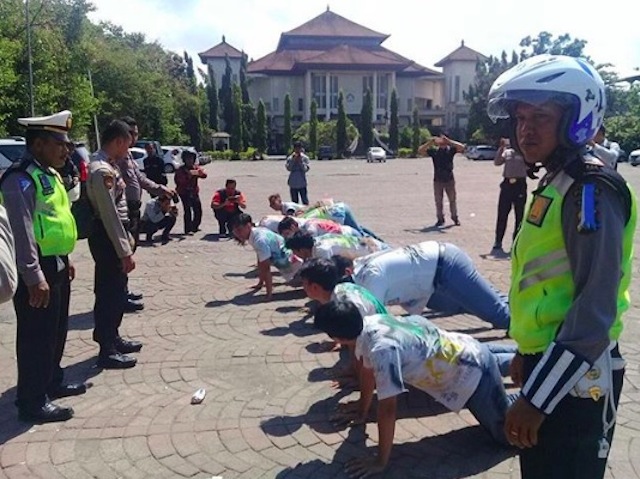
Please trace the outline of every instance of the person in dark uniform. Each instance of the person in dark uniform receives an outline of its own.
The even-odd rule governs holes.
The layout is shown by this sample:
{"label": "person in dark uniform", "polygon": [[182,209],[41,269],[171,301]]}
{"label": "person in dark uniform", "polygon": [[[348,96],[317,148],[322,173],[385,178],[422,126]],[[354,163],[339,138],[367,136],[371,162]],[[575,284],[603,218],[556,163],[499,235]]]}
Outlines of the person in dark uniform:
{"label": "person in dark uniform", "polygon": [[62,179],[55,169],[63,166],[69,154],[69,142],[67,132],[71,125],[71,112],[66,110],[50,116],[18,119],[19,123],[27,127],[26,139],[27,151],[24,159],[10,168],[3,176],[0,185],[3,200],[15,238],[17,266],[19,274],[17,290],[13,300],[17,319],[16,351],[18,367],[17,403],[20,419],[37,422],[65,421],[73,416],[72,408],[59,406],[49,401],[56,398],[86,393],[86,384],[63,384],[63,371],[60,365],[67,336],[70,293],[70,284],[76,273],[67,256],[73,251],[77,238],[76,225],[70,209],[70,204]]}
{"label": "person in dark uniform", "polygon": [[522,479],[603,479],[615,425],[616,411],[623,383],[624,363],[617,344],[623,328],[621,316],[629,307],[633,249],[637,210],[634,194],[621,176],[587,151],[585,146],[598,130],[605,116],[606,96],[604,81],[590,63],[582,59],[564,56],[540,55],[525,60],[496,79],[489,93],[488,114],[493,120],[508,119],[511,130],[510,138],[529,165],[541,165],[547,171],[535,191],[512,250],[512,277],[509,301],[511,313],[510,337],[517,341],[518,353],[511,364],[511,375],[515,384],[522,387],[520,396],[507,412],[504,429],[510,444],[519,447]]}
{"label": "person in dark uniform", "polygon": [[498,149],[494,158],[494,165],[499,166],[504,165],[503,170],[503,180],[500,186],[495,235],[495,241],[491,252],[495,254],[503,253],[502,242],[506,229],[509,213],[513,207],[515,218],[515,222],[513,234],[513,240],[515,238],[523,218],[527,192],[527,167],[521,154],[510,147],[509,139],[502,138]]}
{"label": "person in dark uniform", "polygon": [[126,186],[116,162],[127,157],[131,139],[129,127],[126,123],[116,120],[110,123],[101,135],[102,148],[94,154],[90,163],[87,193],[95,214],[94,222],[88,241],[90,250],[95,263],[94,289],[95,295],[94,316],[95,326],[92,338],[99,344],[100,349],[97,364],[101,368],[121,369],[135,366],[136,359],[126,354],[139,351],[143,346],[140,342],[126,340],[119,336],[119,330],[127,301],[127,276],[135,267],[133,256],[134,241],[128,229],[129,223],[129,214],[125,192]]}
{"label": "person in dark uniform", "polygon": [[[144,146],[148,156],[144,160],[144,173],[148,179],[160,185],[167,185],[168,181],[164,169],[164,161],[156,150],[154,143],[148,143]],[[153,190],[150,194],[152,198],[159,196]]]}
{"label": "person in dark uniform", "polygon": [[[164,194],[168,196],[173,196],[175,191],[165,186],[152,181],[140,171],[137,164],[128,150],[126,156],[118,160],[117,165],[119,169],[126,186],[126,198],[128,210],[129,222],[129,229],[134,240],[134,253],[139,241],[142,201],[141,201],[143,189],[152,194],[159,196]],[[133,312],[141,310],[145,307],[142,302],[143,294],[131,292],[127,286],[127,293],[128,299],[125,305],[125,312]],[[129,126],[131,138],[129,147],[133,147],[138,139],[139,132],[137,122],[129,116],[125,116],[121,120]]]}

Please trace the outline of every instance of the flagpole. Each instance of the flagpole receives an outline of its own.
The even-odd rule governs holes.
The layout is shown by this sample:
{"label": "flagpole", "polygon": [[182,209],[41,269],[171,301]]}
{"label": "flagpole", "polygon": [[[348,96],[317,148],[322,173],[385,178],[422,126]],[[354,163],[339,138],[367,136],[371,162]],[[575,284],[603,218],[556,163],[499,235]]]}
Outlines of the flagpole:
{"label": "flagpole", "polygon": [[32,51],[31,32],[31,28],[29,16],[29,0],[25,0],[25,7],[26,29],[27,34],[28,54],[29,85],[30,106],[31,116],[35,116],[34,99],[33,71],[32,60]]}

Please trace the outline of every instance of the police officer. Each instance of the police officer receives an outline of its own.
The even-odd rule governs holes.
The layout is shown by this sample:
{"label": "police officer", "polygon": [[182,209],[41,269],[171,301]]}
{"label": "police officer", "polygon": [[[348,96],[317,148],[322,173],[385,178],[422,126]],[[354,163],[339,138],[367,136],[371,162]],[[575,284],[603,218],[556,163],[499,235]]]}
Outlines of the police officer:
{"label": "police officer", "polygon": [[71,126],[71,111],[64,111],[47,117],[21,118],[18,122],[27,127],[26,137],[27,151],[25,158],[11,167],[2,177],[0,187],[15,239],[17,266],[19,277],[14,302],[17,320],[16,348],[18,369],[17,404],[20,418],[27,421],[42,422],[66,421],[73,416],[72,408],[59,406],[49,401],[56,398],[86,393],[86,384],[63,384],[63,371],[60,366],[67,334],[70,293],[70,282],[76,274],[67,256],[73,251],[77,237],[76,227],[67,194],[61,178],[55,169],[63,166],[69,153],[69,140],[67,132]]}
{"label": "police officer", "polygon": [[[139,242],[140,225],[141,217],[141,208],[142,204],[141,199],[143,189],[156,196],[166,195],[167,196],[173,196],[175,191],[165,186],[157,184],[146,177],[139,169],[137,164],[128,152],[126,156],[118,160],[117,165],[119,169],[126,186],[125,192],[128,210],[129,222],[129,229],[134,239],[134,252]],[[130,292],[127,288],[127,295],[128,299],[125,308],[125,312],[132,312],[141,310],[145,307],[137,300],[142,300],[142,294]],[[131,137],[131,141],[128,147],[133,147],[138,139],[139,132],[137,122],[132,117],[126,116],[120,120],[128,125]]]}
{"label": "police officer", "polygon": [[506,229],[509,213],[513,207],[515,218],[515,222],[513,234],[514,240],[522,220],[526,201],[527,191],[527,185],[526,181],[527,173],[527,167],[521,154],[511,148],[509,139],[502,138],[497,152],[494,158],[494,165],[499,166],[504,165],[503,170],[503,180],[500,186],[495,235],[495,239],[493,247],[492,253],[496,254],[503,253],[502,242]]}
{"label": "police officer", "polygon": [[515,384],[522,384],[521,395],[506,414],[505,433],[512,444],[522,449],[520,456],[522,477],[526,479],[586,479],[603,478],[615,423],[615,412],[622,387],[624,365],[617,344],[622,329],[621,316],[628,308],[633,238],[636,221],[636,204],[633,194],[620,175],[586,152],[585,145],[595,135],[603,121],[606,98],[604,83],[594,68],[582,59],[561,56],[541,55],[526,60],[500,76],[489,91],[488,113],[493,119],[508,118],[512,129],[511,144],[516,145],[528,164],[541,164],[547,172],[536,189],[513,248],[512,281],[510,296],[511,318],[510,336],[517,342],[519,353],[512,363],[511,371]]}
{"label": "police officer", "polygon": [[8,301],[12,299],[17,287],[18,276],[16,264],[15,249],[13,234],[10,225],[6,210],[4,206],[0,205],[0,304]]}
{"label": "police officer", "polygon": [[99,345],[100,349],[97,365],[102,368],[113,369],[129,368],[135,366],[136,359],[126,354],[139,351],[143,346],[140,342],[126,340],[120,337],[118,330],[122,320],[127,299],[127,276],[135,267],[133,256],[134,241],[128,230],[129,220],[124,181],[117,166],[117,162],[128,155],[128,150],[131,139],[128,125],[122,121],[116,120],[110,123],[101,135],[102,148],[94,154],[90,163],[87,193],[96,216],[88,240],[89,247],[95,263],[95,295],[94,316],[95,326],[93,338]]}

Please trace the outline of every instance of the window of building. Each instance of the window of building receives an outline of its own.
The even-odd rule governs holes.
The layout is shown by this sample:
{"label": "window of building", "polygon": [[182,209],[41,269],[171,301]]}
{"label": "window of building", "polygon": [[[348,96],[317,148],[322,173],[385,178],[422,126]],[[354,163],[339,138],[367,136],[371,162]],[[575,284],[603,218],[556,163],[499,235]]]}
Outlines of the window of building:
{"label": "window of building", "polygon": [[298,111],[302,112],[304,109],[304,100],[303,98],[299,98],[298,101]]}
{"label": "window of building", "polygon": [[456,75],[455,78],[455,102],[459,102],[460,100],[460,76]]}
{"label": "window of building", "polygon": [[408,99],[407,100],[407,111],[412,112],[413,108],[413,100],[414,99],[410,98]]}
{"label": "window of building", "polygon": [[377,108],[387,109],[388,105],[387,101],[389,89],[389,75],[380,75],[377,80]]}
{"label": "window of building", "polygon": [[322,109],[326,108],[326,75],[312,75],[312,95],[316,102],[318,108]]}
{"label": "window of building", "polygon": [[271,108],[271,103],[269,102],[265,102],[265,109],[267,112],[271,112],[272,111]]}
{"label": "window of building", "polygon": [[275,97],[272,100],[272,107],[274,112],[278,112],[279,110],[279,98]]}
{"label": "window of building", "polygon": [[338,102],[338,77],[336,76],[330,76],[330,108],[334,109],[337,108]]}

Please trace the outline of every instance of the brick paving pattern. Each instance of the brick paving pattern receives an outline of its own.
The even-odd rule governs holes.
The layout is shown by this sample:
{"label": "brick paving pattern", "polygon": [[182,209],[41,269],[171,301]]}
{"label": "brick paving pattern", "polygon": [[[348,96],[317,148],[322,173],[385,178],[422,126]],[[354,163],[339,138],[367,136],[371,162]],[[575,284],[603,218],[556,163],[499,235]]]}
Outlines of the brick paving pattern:
{"label": "brick paving pattern", "polygon": [[[64,362],[68,379],[93,381],[94,385],[85,395],[59,401],[75,408],[76,416],[69,422],[34,426],[16,421],[15,396],[15,318],[11,305],[0,306],[0,478],[212,478],[341,478],[344,461],[376,446],[376,426],[371,420],[365,430],[337,428],[328,419],[338,401],[355,397],[355,393],[331,388],[331,372],[340,355],[323,349],[326,338],[312,328],[303,292],[287,287],[276,276],[274,301],[266,303],[249,289],[256,281],[254,252],[227,239],[216,240],[217,225],[208,206],[211,194],[229,177],[237,178],[239,187],[248,197],[249,211],[256,220],[268,213],[267,194],[279,191],[287,197],[286,174],[283,162],[221,162],[206,166],[210,178],[203,182],[204,230],[193,236],[176,236],[170,245],[143,247],[136,253],[137,268],[130,277],[132,289],[145,293],[145,311],[124,316],[122,334],[145,342],[136,367],[125,371],[100,371],[93,367],[98,347],[92,342],[93,264],[85,241],[80,241],[73,256],[78,272],[72,293],[70,329]],[[435,218],[431,181],[432,168],[429,160],[392,160],[380,165],[357,160],[313,162],[309,177],[310,198],[333,197],[348,202],[362,223],[396,246],[432,239],[453,242],[469,252],[481,272],[503,291],[508,288],[509,260],[486,257],[492,245],[500,169],[487,162],[470,162],[461,157],[455,161],[461,227],[432,228]],[[518,456],[493,444],[468,412],[450,413],[421,393],[413,391],[401,398],[391,466],[382,477],[446,479],[469,477],[505,479],[519,477]],[[607,478],[631,479],[640,477],[640,263],[635,259],[632,309],[626,315],[622,346],[628,365]],[[504,334],[469,316],[434,317],[438,326],[475,335],[483,340],[504,340]],[[620,170],[640,192],[640,170],[623,164]],[[208,393],[202,405],[190,405],[190,395],[203,386]],[[183,232],[180,218],[175,233]]]}

